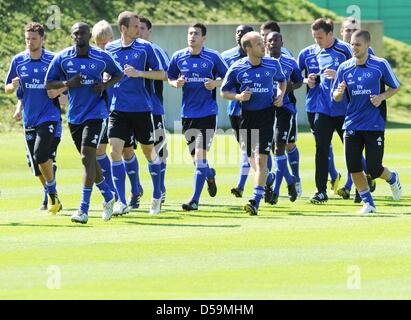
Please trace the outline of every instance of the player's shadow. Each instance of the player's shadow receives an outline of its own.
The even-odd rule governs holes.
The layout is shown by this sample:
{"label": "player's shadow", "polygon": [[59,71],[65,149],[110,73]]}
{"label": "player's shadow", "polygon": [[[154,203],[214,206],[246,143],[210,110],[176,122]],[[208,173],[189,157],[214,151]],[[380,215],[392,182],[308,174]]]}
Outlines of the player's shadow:
{"label": "player's shadow", "polygon": [[236,225],[232,224],[228,225],[222,225],[214,224],[216,225],[208,224],[179,224],[167,223],[163,224],[157,223],[150,223],[135,221],[125,221],[125,223],[130,224],[140,225],[151,226],[175,227],[188,227],[209,228],[237,228],[242,226],[240,225]]}
{"label": "player's shadow", "polygon": [[117,221],[124,220],[129,220],[138,218],[139,219],[150,219],[169,220],[180,220],[184,218],[180,216],[171,216],[163,215],[163,213],[161,213],[161,215],[152,216],[145,212],[144,213],[138,212],[130,212],[129,214],[117,217],[115,216],[112,217],[112,220],[119,220]]}
{"label": "player's shadow", "polygon": [[[31,224],[27,223],[11,222],[12,223],[0,224],[0,226],[9,227],[41,227],[60,228],[65,228],[69,227],[70,228],[75,228],[80,226],[78,224],[62,225],[41,224]],[[82,227],[91,227],[93,226],[87,225],[82,225]]]}
{"label": "player's shadow", "polygon": [[384,218],[388,217],[393,218],[399,217],[397,215],[385,214],[381,213],[371,214],[359,214],[361,213],[355,214],[344,214],[328,213],[320,214],[308,213],[293,211],[289,211],[291,212],[287,212],[287,215],[293,216],[297,216],[318,217],[322,217],[327,218],[332,217],[332,218],[336,217],[349,218]]}

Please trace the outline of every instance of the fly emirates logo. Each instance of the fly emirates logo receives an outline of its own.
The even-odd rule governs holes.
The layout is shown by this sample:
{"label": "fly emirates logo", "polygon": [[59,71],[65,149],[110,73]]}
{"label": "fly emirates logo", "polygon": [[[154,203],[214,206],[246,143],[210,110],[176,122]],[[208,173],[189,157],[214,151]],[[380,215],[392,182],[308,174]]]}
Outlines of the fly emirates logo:
{"label": "fly emirates logo", "polygon": [[251,88],[250,89],[251,92],[256,93],[269,93],[269,89],[265,87],[263,87],[261,83],[254,83],[254,86]]}
{"label": "fly emirates logo", "polygon": [[369,89],[364,89],[362,85],[357,85],[357,89],[356,90],[352,90],[352,96],[365,95],[371,95],[371,90]]}

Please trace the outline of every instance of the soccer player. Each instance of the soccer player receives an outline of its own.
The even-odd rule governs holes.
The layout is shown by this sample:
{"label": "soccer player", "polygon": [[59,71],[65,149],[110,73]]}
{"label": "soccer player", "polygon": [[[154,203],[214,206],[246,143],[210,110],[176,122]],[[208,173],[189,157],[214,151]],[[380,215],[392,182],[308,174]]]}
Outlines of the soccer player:
{"label": "soccer player", "polygon": [[[235,37],[236,42],[237,46],[226,51],[221,54],[227,65],[230,66],[235,62],[247,56],[246,52],[244,50],[241,46],[241,40],[244,35],[249,32],[253,31],[253,28],[251,26],[242,24],[236,28]],[[231,189],[231,193],[238,197],[242,197],[245,185],[250,169],[250,164],[246,152],[241,152],[240,174],[238,183],[236,187]],[[227,111],[229,117],[231,125],[238,143],[240,143],[239,137],[240,117],[240,102],[236,100],[231,100],[228,102]]]}
{"label": "soccer player", "polygon": [[[317,44],[313,44],[301,50],[298,56],[298,63],[299,67],[305,74],[304,82],[307,86],[307,92],[305,105],[306,109],[309,126],[312,134],[315,138],[315,124],[314,126],[315,115],[317,111],[319,95],[321,94],[320,89],[319,67],[317,59],[317,56],[320,50],[321,50]],[[328,159],[328,170],[331,180],[331,187],[334,191],[334,187],[338,185],[341,176],[337,171],[335,167],[332,144],[330,144]]]}
{"label": "soccer player", "polygon": [[[260,33],[263,38],[265,47],[266,56],[270,56],[269,47],[268,49],[267,42],[267,38],[268,34],[272,32],[276,32],[280,33],[281,31],[280,27],[277,22],[273,21],[267,21],[260,26]],[[281,53],[290,56],[288,57],[293,57],[291,51],[284,47],[281,48]]]}
{"label": "soccer player", "polygon": [[[284,177],[287,183],[289,199],[293,202],[301,195],[301,180],[299,174],[299,152],[295,142],[297,139],[297,118],[296,100],[293,91],[301,87],[303,83],[303,78],[296,61],[292,58],[281,53],[281,49],[283,44],[282,35],[277,32],[270,32],[267,37],[267,46],[270,51],[270,56],[279,60],[282,69],[287,81],[287,88],[282,107],[276,108],[275,117],[275,130],[274,134],[275,148],[275,153],[276,175],[271,203],[277,204],[282,178]],[[288,172],[287,157],[290,164],[292,175]],[[287,156],[284,154],[287,149]]]}
{"label": "soccer player", "polygon": [[[346,110],[346,101],[337,102],[333,100],[331,95],[332,85],[335,78],[337,68],[343,62],[351,58],[351,50],[348,44],[335,38],[333,34],[333,23],[330,19],[318,18],[311,26],[312,35],[315,41],[321,50],[317,53],[317,58],[319,66],[319,76],[310,76],[311,80],[314,81],[319,77],[319,89],[320,93],[318,101],[318,108],[315,117],[315,133],[316,143],[315,176],[317,191],[310,201],[314,204],[319,204],[328,201],[327,191],[328,159],[331,141],[335,130],[343,141],[343,131],[342,127]],[[334,190],[338,189],[337,184],[334,184]]]}
{"label": "soccer player", "polygon": [[60,112],[60,105],[57,97],[63,90],[57,92],[53,99],[49,98],[47,91],[44,86],[44,81],[47,69],[55,54],[48,51],[43,48],[45,34],[43,26],[38,23],[33,22],[26,25],[25,30],[26,51],[20,53],[13,58],[5,82],[5,89],[6,93],[13,93],[17,90],[17,97],[21,101],[22,117],[19,104],[13,117],[18,121],[23,117],[23,126],[25,131],[27,155],[29,162],[34,174],[38,177],[48,194],[47,209],[51,214],[56,214],[63,208],[57,194],[55,175],[53,168],[53,155],[56,152],[59,140],[58,129],[61,125]]}
{"label": "soccer player", "polygon": [[[156,130],[155,134],[156,140],[154,144],[157,152],[161,160],[161,166],[160,185],[162,196],[161,203],[165,202],[166,193],[165,182],[166,162],[168,154],[167,146],[167,142],[165,130],[165,123],[164,116],[165,112],[163,104],[163,81],[167,81],[167,75],[164,79],[151,81],[151,95],[153,106],[153,114],[154,126]],[[144,40],[149,41],[152,29],[152,23],[148,18],[140,17],[140,22],[139,37]],[[170,59],[166,51],[156,44],[151,42],[163,69],[167,72],[170,61]]]}
{"label": "soccer player", "polygon": [[[342,22],[340,30],[340,34],[342,38],[345,42],[350,44],[351,40],[351,37],[354,32],[358,30],[359,25],[356,19],[352,17],[348,17]],[[347,180],[344,186],[337,190],[337,194],[344,199],[350,199],[350,193],[353,181],[352,180],[349,171],[347,175]],[[364,170],[367,174],[367,179],[370,187],[370,191],[374,192],[376,187],[376,183],[374,179],[373,181],[370,176],[367,172],[366,164],[364,156],[362,158],[362,162]],[[355,195],[354,202],[359,203],[362,201],[357,189]],[[375,54],[371,47],[369,47],[368,52],[370,54],[375,55]]]}
{"label": "soccer player", "polygon": [[[152,201],[149,214],[159,214],[161,203],[161,191],[159,178],[161,173],[161,161],[154,149],[155,135],[152,113],[153,108],[149,90],[148,80],[163,80],[165,75],[152,45],[147,41],[137,38],[139,30],[139,19],[133,12],[125,11],[118,15],[118,22],[121,38],[110,43],[106,46],[106,50],[114,56],[124,69],[125,76],[111,91],[112,96],[111,103],[111,111],[109,123],[109,139],[112,164],[112,170],[119,199],[113,214],[120,216],[130,211],[125,198],[125,171],[122,158],[123,147],[131,135],[139,142],[143,153],[148,161],[148,165],[153,185]],[[132,158],[124,158],[127,166],[137,161],[133,151]]]}
{"label": "soccer player", "polygon": [[[131,208],[138,208],[143,191],[139,181],[138,167],[138,163],[137,159],[134,155],[134,139],[133,136],[126,140],[124,149],[123,150],[123,159],[132,159],[128,161],[124,161],[125,168],[130,181],[131,191],[128,206]],[[103,136],[100,145],[97,150],[97,159],[101,167],[104,176],[110,188],[115,194],[116,202],[118,199],[117,191],[114,185],[112,176],[110,159],[107,157],[106,152],[108,141],[108,133],[106,132]],[[92,36],[96,44],[99,48],[104,50],[106,45],[113,40],[114,36],[111,26],[107,21],[101,20],[94,25],[92,31]],[[111,89],[109,89],[103,93],[109,109],[111,102]]]}
{"label": "soccer player", "polygon": [[215,89],[220,86],[227,71],[227,66],[219,53],[204,46],[207,29],[202,23],[195,23],[189,26],[187,35],[188,47],[173,53],[168,72],[169,84],[175,88],[182,88],[183,92],[181,113],[183,132],[195,165],[195,178],[194,193],[190,201],[182,205],[183,211],[198,210],[199,200],[205,181],[207,181],[209,195],[214,198],[218,190],[215,181],[216,170],[209,167],[206,153],[210,150],[216,128],[216,120],[218,109]]}
{"label": "soccer player", "polygon": [[[104,133],[96,152],[96,157],[99,164],[101,168],[104,178],[110,189],[115,195],[117,198],[117,192],[114,185],[113,180],[111,172],[111,163],[106,153],[107,145],[108,144],[107,127]],[[95,43],[100,49],[104,50],[107,43],[113,41],[114,35],[113,31],[110,24],[105,20],[101,20],[94,25],[92,29],[92,37]],[[107,93],[108,92],[104,92],[105,98],[107,98],[107,104],[109,104]]]}
{"label": "soccer player", "polygon": [[[372,178],[380,178],[386,180],[390,185],[394,200],[400,200],[402,190],[397,172],[392,172],[382,165],[384,149],[384,136],[386,116],[386,101],[399,91],[400,84],[387,60],[368,54],[371,38],[369,32],[364,30],[358,30],[352,34],[351,42],[353,58],[340,65],[337,72],[337,77],[333,89],[333,98],[337,101],[342,101],[344,95],[350,96],[344,123],[345,135],[344,139],[345,147],[345,157],[348,170],[351,174],[355,185],[364,203],[361,213],[375,213],[376,209],[363,168],[361,159],[364,148],[365,149],[367,168]],[[390,88],[385,91],[385,85]]]}
{"label": "soccer player", "polygon": [[[242,46],[246,52],[248,56],[233,64],[229,69],[225,77],[221,90],[221,95],[226,99],[240,101],[241,111],[240,138],[241,143],[246,149],[249,159],[251,165],[256,172],[253,198],[244,206],[244,210],[251,215],[257,215],[261,198],[262,199],[267,176],[267,158],[272,146],[275,109],[282,107],[287,85],[286,80],[281,68],[279,61],[265,56],[265,48],[263,40],[259,33],[253,31],[244,35],[241,41]],[[278,82],[280,92],[277,96],[277,87],[273,85],[274,80]]]}
{"label": "soccer player", "polygon": [[[57,54],[51,63],[47,72],[45,85],[47,89],[58,89],[67,87],[69,100],[67,117],[71,134],[76,147],[81,155],[84,170],[83,179],[82,200],[78,211],[71,216],[71,222],[86,224],[88,220],[88,213],[93,184],[96,184],[104,198],[102,219],[106,221],[110,220],[113,212],[114,196],[105,180],[100,167],[96,159],[96,150],[102,137],[108,114],[107,107],[102,94],[105,89],[117,83],[123,76],[122,69],[112,57],[106,52],[90,45],[91,34],[89,26],[85,23],[79,22],[73,25],[71,29],[71,36],[74,42],[74,46],[65,49]],[[107,73],[112,77],[107,81],[103,81],[103,72]]]}

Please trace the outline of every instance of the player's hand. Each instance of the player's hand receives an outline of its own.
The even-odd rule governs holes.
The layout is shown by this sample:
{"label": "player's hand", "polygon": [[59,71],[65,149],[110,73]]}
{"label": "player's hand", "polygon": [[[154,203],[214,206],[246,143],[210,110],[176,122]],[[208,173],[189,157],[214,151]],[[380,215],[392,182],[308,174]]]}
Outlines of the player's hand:
{"label": "player's hand", "polygon": [[214,80],[209,78],[205,78],[205,80],[204,84],[206,89],[210,90],[210,91],[215,89],[216,87],[215,81]]}
{"label": "player's hand", "polygon": [[136,70],[134,67],[127,64],[125,64],[124,69],[124,74],[128,76],[129,77],[134,77],[136,78],[141,77],[141,71]]}
{"label": "player's hand", "polygon": [[15,77],[14,79],[13,77],[11,84],[12,84],[14,89],[17,89],[19,85],[19,77]]}
{"label": "player's hand", "polygon": [[330,69],[326,69],[324,73],[324,77],[327,79],[335,79],[336,75],[336,70]]}
{"label": "player's hand", "polygon": [[370,95],[370,100],[372,104],[376,107],[379,107],[384,99],[380,96],[382,95]]}
{"label": "player's hand", "polygon": [[53,99],[59,96],[61,91],[61,89],[49,89],[51,90],[47,90],[47,94],[50,99]]}
{"label": "player's hand", "polygon": [[22,117],[22,112],[21,103],[20,100],[16,106],[15,113],[14,111],[13,117],[17,122],[21,121]]}
{"label": "player's hand", "polygon": [[242,102],[249,101],[251,97],[252,93],[253,92],[249,90],[249,87],[247,87],[244,91],[237,95],[237,100],[241,101]]}
{"label": "player's hand", "polygon": [[342,81],[338,86],[336,90],[340,96],[341,95],[344,94],[345,90],[347,87],[346,83],[344,82],[346,81]]}
{"label": "player's hand", "polygon": [[315,74],[309,74],[307,80],[307,84],[309,88],[314,88],[316,85],[316,79],[317,75]]}
{"label": "player's hand", "polygon": [[283,101],[284,95],[279,95],[275,98],[274,102],[274,106],[277,107],[282,107],[283,105]]}
{"label": "player's hand", "polygon": [[183,76],[185,75],[182,75],[176,80],[175,85],[176,83],[176,88],[181,88],[185,85],[186,81],[185,77]]}
{"label": "player's hand", "polygon": [[67,87],[72,88],[74,87],[78,87],[82,86],[82,78],[81,74],[76,74],[74,77],[70,78],[67,82]]}

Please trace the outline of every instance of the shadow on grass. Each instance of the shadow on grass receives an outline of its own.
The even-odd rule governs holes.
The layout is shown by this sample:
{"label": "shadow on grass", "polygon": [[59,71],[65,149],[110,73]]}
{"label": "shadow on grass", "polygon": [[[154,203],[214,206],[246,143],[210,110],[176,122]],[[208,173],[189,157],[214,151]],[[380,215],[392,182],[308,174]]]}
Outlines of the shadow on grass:
{"label": "shadow on grass", "polygon": [[7,224],[0,224],[0,226],[9,227],[45,227],[64,228],[75,228],[80,226],[78,225],[81,225],[81,227],[93,227],[89,225],[86,225],[77,224],[65,225],[59,225],[41,224],[30,224],[24,223],[12,222]]}
{"label": "shadow on grass", "polygon": [[132,221],[125,221],[125,223],[130,224],[141,225],[150,226],[154,226],[173,227],[190,227],[209,228],[237,228],[242,226],[240,225],[221,225],[201,224],[174,224],[168,223],[164,224],[156,223],[151,223]]}
{"label": "shadow on grass", "polygon": [[388,217],[393,218],[399,217],[397,215],[383,214],[359,214],[361,213],[355,214],[336,214],[330,213],[332,214],[326,213],[322,214],[306,213],[294,211],[292,211],[287,213],[288,215],[293,216],[297,216],[318,217],[326,217],[324,218],[330,217],[334,217],[353,218],[351,217],[358,218],[384,218]]}

